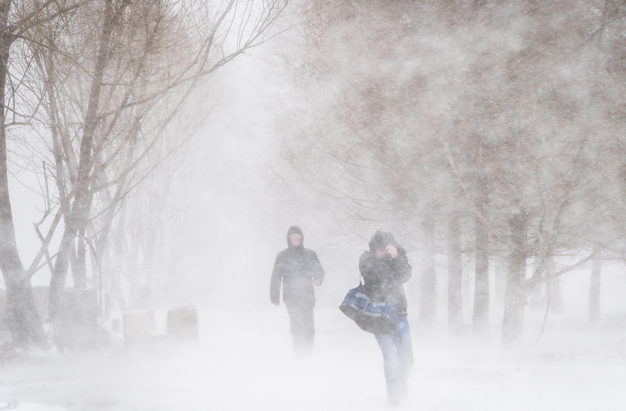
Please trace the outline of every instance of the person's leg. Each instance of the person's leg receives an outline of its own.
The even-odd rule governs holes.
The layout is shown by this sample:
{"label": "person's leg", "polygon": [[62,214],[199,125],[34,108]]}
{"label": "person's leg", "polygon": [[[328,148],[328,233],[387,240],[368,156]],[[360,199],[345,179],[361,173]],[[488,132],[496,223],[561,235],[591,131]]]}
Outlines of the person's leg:
{"label": "person's leg", "polygon": [[286,304],[287,309],[290,319],[290,328],[294,350],[297,355],[301,354],[305,349],[305,334],[304,311],[302,306],[299,304],[288,303],[290,304]]}
{"label": "person's leg", "polygon": [[398,332],[394,334],[394,344],[396,348],[398,363],[398,379],[397,384],[398,394],[400,398],[405,398],[408,394],[407,380],[413,367],[414,361],[412,348],[412,344],[408,320],[406,317],[399,320]]}
{"label": "person's leg", "polygon": [[384,369],[388,399],[390,404],[395,405],[399,399],[397,387],[399,368],[399,361],[394,342],[394,334],[376,334],[375,336],[383,355]]}
{"label": "person's leg", "polygon": [[302,316],[303,320],[303,334],[304,352],[308,354],[312,352],[313,347],[315,338],[314,309],[314,304],[303,306]]}

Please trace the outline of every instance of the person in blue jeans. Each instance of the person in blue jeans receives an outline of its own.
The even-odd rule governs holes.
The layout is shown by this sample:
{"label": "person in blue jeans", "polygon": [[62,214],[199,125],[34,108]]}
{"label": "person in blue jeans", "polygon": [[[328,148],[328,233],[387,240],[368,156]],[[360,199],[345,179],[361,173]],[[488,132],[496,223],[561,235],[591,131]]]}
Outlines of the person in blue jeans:
{"label": "person in blue jeans", "polygon": [[391,301],[396,307],[399,319],[397,331],[391,334],[375,334],[376,339],[382,351],[387,392],[389,404],[393,406],[398,405],[400,400],[407,397],[408,393],[407,381],[413,366],[413,357],[411,337],[407,318],[408,314],[407,300],[403,286],[412,277],[412,268],[408,262],[405,249],[396,242],[392,233],[378,230],[369,242],[369,250],[362,254],[359,261],[359,269],[364,281],[362,291],[376,302]]}

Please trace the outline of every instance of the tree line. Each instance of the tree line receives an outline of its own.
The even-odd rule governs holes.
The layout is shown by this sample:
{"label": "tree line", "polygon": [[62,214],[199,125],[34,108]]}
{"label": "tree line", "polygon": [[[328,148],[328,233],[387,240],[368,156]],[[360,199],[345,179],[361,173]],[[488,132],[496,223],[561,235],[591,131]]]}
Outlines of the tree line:
{"label": "tree line", "polygon": [[[292,75],[304,100],[286,113],[279,129],[282,162],[288,167],[287,185],[309,200],[343,205],[344,213],[334,215],[338,222],[358,232],[363,222],[387,224],[404,236],[418,239],[422,260],[415,264],[420,280],[419,321],[431,325],[436,315],[435,255],[447,256],[448,320],[453,327],[461,324],[461,261],[465,254],[475,262],[473,325],[476,334],[487,333],[489,314],[489,267],[499,263],[507,266],[505,309],[502,325],[502,343],[508,347],[520,342],[527,299],[536,288],[593,260],[594,273],[590,293],[592,317],[597,317],[599,306],[599,272],[602,261],[623,261],[626,250],[624,213],[626,204],[626,107],[623,97],[626,84],[626,7],[622,1],[593,1],[561,0],[550,2],[437,1],[339,1],[312,0],[304,2],[302,47],[289,57]],[[526,274],[533,259],[532,275]]]}

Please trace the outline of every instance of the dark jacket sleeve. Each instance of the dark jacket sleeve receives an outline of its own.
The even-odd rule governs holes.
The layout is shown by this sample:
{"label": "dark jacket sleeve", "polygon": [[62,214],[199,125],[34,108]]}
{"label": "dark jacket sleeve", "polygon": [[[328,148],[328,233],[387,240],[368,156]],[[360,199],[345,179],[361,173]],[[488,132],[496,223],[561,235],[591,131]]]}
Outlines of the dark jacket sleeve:
{"label": "dark jacket sleeve", "polygon": [[317,255],[314,251],[311,251],[310,266],[310,271],[314,279],[317,280],[323,281],[325,276],[325,273],[323,269],[320,261]]}
{"label": "dark jacket sleeve", "polygon": [[282,280],[283,272],[283,260],[281,257],[280,252],[276,258],[271,278],[270,287],[270,298],[272,303],[280,303],[280,289]]}
{"label": "dark jacket sleeve", "polygon": [[392,262],[394,281],[399,284],[402,284],[407,282],[411,279],[412,275],[412,268],[408,261],[406,254],[406,252],[402,247],[398,246],[397,248],[398,252],[397,258],[391,260]]}

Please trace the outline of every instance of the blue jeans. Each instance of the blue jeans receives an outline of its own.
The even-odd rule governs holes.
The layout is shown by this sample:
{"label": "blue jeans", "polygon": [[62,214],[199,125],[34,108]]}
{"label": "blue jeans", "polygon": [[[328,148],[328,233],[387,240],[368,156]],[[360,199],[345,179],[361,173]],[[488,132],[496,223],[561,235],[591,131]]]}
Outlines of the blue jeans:
{"label": "blue jeans", "polygon": [[376,334],[375,336],[383,354],[384,368],[388,397],[391,401],[406,397],[407,393],[407,380],[414,364],[411,337],[407,317],[404,317],[399,320],[398,330],[392,334]]}

